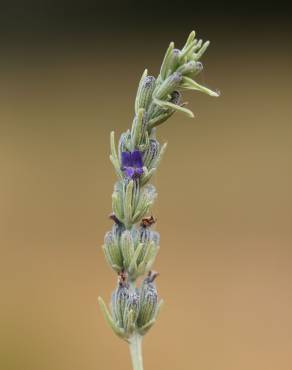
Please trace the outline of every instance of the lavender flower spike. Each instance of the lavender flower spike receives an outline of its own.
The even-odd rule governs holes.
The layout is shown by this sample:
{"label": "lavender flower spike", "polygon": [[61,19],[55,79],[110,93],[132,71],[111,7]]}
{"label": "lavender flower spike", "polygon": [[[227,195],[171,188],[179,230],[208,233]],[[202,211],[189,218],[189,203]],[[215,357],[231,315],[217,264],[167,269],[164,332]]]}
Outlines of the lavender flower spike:
{"label": "lavender flower spike", "polygon": [[121,153],[122,163],[121,168],[127,178],[134,179],[139,178],[143,173],[143,165],[142,154],[139,150],[135,150],[132,152],[128,152],[126,151]]}
{"label": "lavender flower spike", "polygon": [[[161,146],[156,136],[156,129],[176,112],[181,112],[192,118],[193,114],[189,109],[185,108],[182,99],[182,90],[196,90],[215,97],[217,93],[197,83],[194,79],[202,70],[203,66],[199,60],[210,43],[195,39],[194,30],[189,36],[182,50],[175,48],[174,43],[170,43],[157,78],[148,75],[147,69],[142,75],[138,88],[135,101],[135,115],[131,128],[121,134],[117,150],[116,146],[114,132],[111,133],[110,148],[111,152],[110,159],[114,167],[117,177],[112,198],[113,216],[110,217],[114,223],[111,231],[106,234],[103,247],[106,260],[118,277],[118,288],[114,291],[109,310],[101,297],[98,298],[101,310],[106,320],[116,335],[123,339],[129,344],[133,370],[143,370],[142,347],[142,340],[144,336],[156,322],[161,305],[163,301],[158,299],[156,287],[153,281],[158,274],[151,271],[159,249],[159,235],[157,231],[152,231],[153,223],[147,222],[150,209],[153,204],[157,194],[155,187],[149,183],[152,177],[156,172],[166,147],[166,143]],[[141,284],[137,284],[137,278],[148,275]]]}

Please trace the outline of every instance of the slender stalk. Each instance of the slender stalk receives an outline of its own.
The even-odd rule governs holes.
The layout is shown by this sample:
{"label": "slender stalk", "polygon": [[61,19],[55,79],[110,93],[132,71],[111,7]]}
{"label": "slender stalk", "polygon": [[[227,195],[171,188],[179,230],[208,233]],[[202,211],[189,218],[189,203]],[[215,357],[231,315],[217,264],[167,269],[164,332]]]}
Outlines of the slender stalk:
{"label": "slender stalk", "polygon": [[138,334],[134,334],[130,339],[129,344],[130,351],[133,368],[133,370],[143,370],[143,366],[142,347],[142,336]]}

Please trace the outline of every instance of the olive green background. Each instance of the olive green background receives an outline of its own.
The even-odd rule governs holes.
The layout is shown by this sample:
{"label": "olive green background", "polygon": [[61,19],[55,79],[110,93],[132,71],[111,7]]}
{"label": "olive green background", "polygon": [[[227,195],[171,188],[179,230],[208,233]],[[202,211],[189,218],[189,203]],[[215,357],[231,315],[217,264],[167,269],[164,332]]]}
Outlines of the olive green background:
{"label": "olive green background", "polygon": [[153,213],[158,219],[156,228],[161,234],[161,248],[155,267],[160,273],[157,283],[160,295],[167,301],[157,324],[144,339],[145,369],[256,370],[292,370],[292,224],[292,184],[291,29],[287,14],[251,8],[230,11],[216,8],[210,14],[207,6],[196,13],[184,3],[170,11],[140,13],[135,7],[106,9],[86,7],[86,12],[62,12],[57,3],[49,7],[32,7],[31,12],[19,6],[8,8],[2,15],[0,75],[0,234],[1,257],[0,340],[0,368],[4,370],[62,370],[131,369],[127,345],[111,333],[97,307],[97,298],[100,294],[108,301],[117,279],[105,262],[101,248],[104,233],[110,228],[111,193],[115,178],[109,159],[109,132],[114,129],[118,135],[131,124],[136,86],[144,67],[156,75],[166,47],[172,39],[181,47],[189,31],[195,28],[200,37],[211,40],[211,46],[203,60],[205,68],[198,81],[221,91],[221,97],[217,99],[196,93],[186,93],[185,98],[196,115],[193,121],[177,113],[159,130],[159,139],[170,144],[154,182],[159,194]]}

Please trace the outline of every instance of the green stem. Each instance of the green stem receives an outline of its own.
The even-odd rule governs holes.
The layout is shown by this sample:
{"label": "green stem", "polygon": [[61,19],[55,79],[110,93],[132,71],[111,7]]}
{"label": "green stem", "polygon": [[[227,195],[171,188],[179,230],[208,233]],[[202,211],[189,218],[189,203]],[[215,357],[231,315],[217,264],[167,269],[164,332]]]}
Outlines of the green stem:
{"label": "green stem", "polygon": [[132,360],[133,370],[143,370],[143,366],[142,349],[142,336],[138,335],[140,334],[135,333],[130,339],[129,343],[130,349],[131,358]]}

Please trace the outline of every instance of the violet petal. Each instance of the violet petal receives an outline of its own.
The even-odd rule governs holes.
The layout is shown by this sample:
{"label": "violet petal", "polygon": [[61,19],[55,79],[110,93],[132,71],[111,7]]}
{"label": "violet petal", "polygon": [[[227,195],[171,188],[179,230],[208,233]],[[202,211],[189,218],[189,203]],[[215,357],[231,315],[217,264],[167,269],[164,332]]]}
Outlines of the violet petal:
{"label": "violet petal", "polygon": [[135,171],[133,167],[124,167],[124,171],[127,177],[129,178],[133,178],[135,174]]}
{"label": "violet petal", "polygon": [[143,168],[137,168],[136,167],[135,172],[136,177],[140,177],[143,173],[143,171],[144,173]]}
{"label": "violet petal", "polygon": [[121,156],[122,168],[124,167],[128,167],[132,165],[132,157],[130,152],[125,151],[121,153]]}
{"label": "violet petal", "polygon": [[136,150],[131,153],[132,159],[132,164],[134,167],[141,168],[143,167],[142,155],[140,151],[138,150]]}

